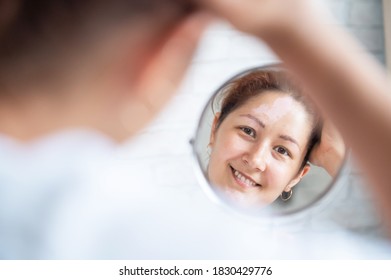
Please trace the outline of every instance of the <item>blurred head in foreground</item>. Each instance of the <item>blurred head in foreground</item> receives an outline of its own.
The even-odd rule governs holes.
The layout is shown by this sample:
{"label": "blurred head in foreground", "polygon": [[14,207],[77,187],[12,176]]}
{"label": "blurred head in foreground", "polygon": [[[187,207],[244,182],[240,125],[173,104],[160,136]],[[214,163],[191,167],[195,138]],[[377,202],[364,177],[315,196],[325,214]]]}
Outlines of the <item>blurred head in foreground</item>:
{"label": "blurred head in foreground", "polygon": [[0,133],[22,140],[29,140],[54,131],[70,128],[92,128],[120,141],[132,135],[145,125],[161,108],[174,92],[186,69],[206,21],[205,17],[196,12],[190,1],[178,0],[116,0],[108,1],[100,0],[70,1],[50,0],[33,1],[13,0],[0,0]]}

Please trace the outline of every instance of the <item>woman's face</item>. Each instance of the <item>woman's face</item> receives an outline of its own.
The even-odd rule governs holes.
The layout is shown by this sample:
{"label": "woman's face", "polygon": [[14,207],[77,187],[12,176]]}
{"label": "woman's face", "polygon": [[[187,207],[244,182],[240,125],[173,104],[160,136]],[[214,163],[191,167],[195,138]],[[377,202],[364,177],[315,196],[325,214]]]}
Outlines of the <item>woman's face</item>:
{"label": "woman's face", "polygon": [[268,91],[246,101],[243,105],[236,109],[227,116],[216,130],[216,125],[219,115],[216,116],[212,130],[210,141],[211,152],[208,170],[208,174],[210,181],[232,200],[242,205],[252,206],[269,204],[276,200],[283,191],[290,191],[309,170],[308,164],[300,171],[301,165],[304,159],[311,130],[311,120],[304,106],[288,95],[277,91]]}

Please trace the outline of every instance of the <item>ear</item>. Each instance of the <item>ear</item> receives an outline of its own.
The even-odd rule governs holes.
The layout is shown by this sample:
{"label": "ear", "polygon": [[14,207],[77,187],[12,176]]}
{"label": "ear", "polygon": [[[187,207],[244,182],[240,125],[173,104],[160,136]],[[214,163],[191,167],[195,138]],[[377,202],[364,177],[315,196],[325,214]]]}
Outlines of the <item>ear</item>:
{"label": "ear", "polygon": [[218,113],[216,113],[213,121],[210,134],[210,138],[209,145],[213,146],[215,139],[215,135],[218,121],[220,117],[220,112]]}
{"label": "ear", "polygon": [[284,190],[285,192],[289,192],[295,185],[299,183],[302,178],[309,172],[311,167],[310,166],[307,162],[306,164],[302,170],[293,178],[285,188]]}
{"label": "ear", "polygon": [[[133,130],[137,130],[141,128],[155,116],[175,92],[183,77],[190,63],[202,32],[211,18],[208,14],[199,12],[190,15],[185,19],[179,23],[173,32],[167,34],[162,43],[154,48],[153,53],[139,66],[138,73],[131,85],[131,93],[128,97],[127,103],[124,107],[128,106],[130,108],[124,110],[127,118],[122,118],[123,125],[129,129]],[[132,124],[126,124],[126,122],[132,122]]]}
{"label": "ear", "polygon": [[[149,59],[144,62],[139,68],[137,75],[132,83],[131,89],[132,93],[129,97],[128,102],[139,104],[145,112],[143,116],[151,119],[166,103],[175,92],[185,73],[190,63],[202,32],[209,21],[210,17],[206,14],[199,12],[189,16],[177,25],[174,31],[166,35],[162,43],[155,48],[150,55]],[[141,122],[140,115],[133,114],[133,120]],[[129,112],[128,113],[128,119],[130,119]],[[130,106],[134,109],[134,105]]]}

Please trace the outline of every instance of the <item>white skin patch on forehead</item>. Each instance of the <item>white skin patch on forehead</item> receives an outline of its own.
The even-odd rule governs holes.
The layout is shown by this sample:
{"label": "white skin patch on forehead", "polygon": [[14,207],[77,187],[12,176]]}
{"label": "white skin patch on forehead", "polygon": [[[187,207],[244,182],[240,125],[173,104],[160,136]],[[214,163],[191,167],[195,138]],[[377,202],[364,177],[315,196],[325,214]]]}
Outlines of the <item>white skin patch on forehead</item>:
{"label": "white skin patch on forehead", "polygon": [[265,116],[266,120],[267,121],[274,122],[279,120],[284,117],[291,112],[292,107],[297,103],[293,98],[288,95],[282,95],[281,97],[277,97],[271,104],[263,104],[258,107],[254,109],[254,113],[260,114]]}

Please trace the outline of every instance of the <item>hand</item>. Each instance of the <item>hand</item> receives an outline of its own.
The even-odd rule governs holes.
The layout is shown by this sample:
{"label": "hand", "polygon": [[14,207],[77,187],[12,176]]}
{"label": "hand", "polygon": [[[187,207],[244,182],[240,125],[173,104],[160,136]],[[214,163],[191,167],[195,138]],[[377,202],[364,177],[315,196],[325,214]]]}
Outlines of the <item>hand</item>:
{"label": "hand", "polygon": [[344,142],[340,134],[331,122],[327,120],[324,124],[321,135],[321,139],[319,143],[314,147],[310,155],[309,161],[313,164],[319,166],[325,169],[330,175],[334,177],[338,171],[341,165],[345,155],[345,150],[346,150]]}
{"label": "hand", "polygon": [[324,22],[323,19],[327,20],[324,10],[319,8],[316,1],[306,0],[227,0],[200,0],[205,8],[228,20],[237,28],[241,30],[263,38],[277,34],[281,35],[291,31],[296,28],[298,30],[309,25],[319,22]]}

